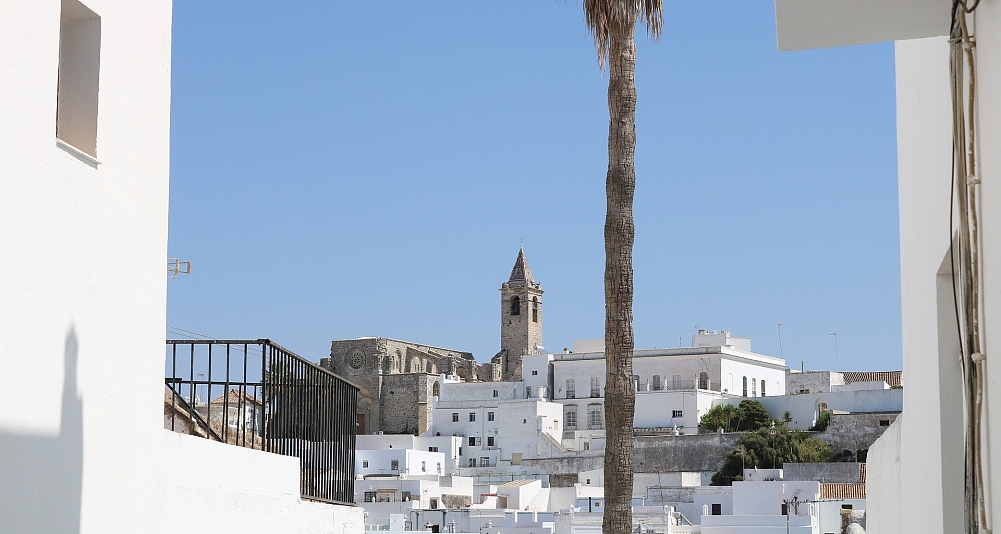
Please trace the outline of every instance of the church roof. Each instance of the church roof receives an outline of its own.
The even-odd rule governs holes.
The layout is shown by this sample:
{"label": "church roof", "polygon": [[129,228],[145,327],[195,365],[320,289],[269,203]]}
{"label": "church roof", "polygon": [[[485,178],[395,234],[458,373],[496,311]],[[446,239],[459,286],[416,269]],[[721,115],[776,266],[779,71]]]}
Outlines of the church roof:
{"label": "church roof", "polygon": [[523,247],[519,252],[517,259],[512,270],[509,282],[524,283],[534,283],[534,279],[524,254]]}

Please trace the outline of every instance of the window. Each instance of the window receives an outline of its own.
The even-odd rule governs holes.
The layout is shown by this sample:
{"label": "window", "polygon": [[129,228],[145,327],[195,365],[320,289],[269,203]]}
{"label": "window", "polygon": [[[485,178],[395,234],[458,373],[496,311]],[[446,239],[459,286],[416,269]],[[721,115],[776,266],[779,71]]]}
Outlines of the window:
{"label": "window", "polygon": [[429,452],[439,452],[439,448],[435,446],[432,446],[428,448]]}
{"label": "window", "polygon": [[475,422],[476,418],[476,416],[475,412],[470,412],[469,415],[469,422]]}
{"label": "window", "polygon": [[489,467],[490,465],[489,458],[487,457],[481,457],[480,460],[480,466],[483,467]]}
{"label": "window", "polygon": [[409,502],[411,499],[411,492],[407,491],[402,491],[401,496],[401,501],[405,502]]}
{"label": "window", "polygon": [[437,469],[437,474],[439,474],[439,476],[442,472],[442,469],[440,461],[436,463]]}
{"label": "window", "polygon": [[364,494],[364,502],[375,502],[376,494],[376,492],[372,491],[366,491]]}
{"label": "window", "polygon": [[369,461],[367,460],[363,460],[363,468],[368,468],[369,466]]}
{"label": "window", "polygon": [[572,404],[570,405],[565,405],[564,410],[565,429],[569,430],[576,430],[577,426],[577,406]]}
{"label": "window", "polygon": [[566,381],[566,393],[565,398],[570,399],[575,399],[575,379],[571,379],[567,378]]}
{"label": "window", "polygon": [[655,390],[660,390],[661,388],[661,376],[659,375],[653,375],[652,380],[652,389]]}
{"label": "window", "polygon": [[601,395],[599,377],[597,376],[591,376],[590,393],[590,397],[595,398],[600,397]]}
{"label": "window", "polygon": [[853,505],[849,504],[842,504],[841,509],[844,510],[851,510],[853,509]]}
{"label": "window", "polygon": [[490,435],[487,439],[487,446],[489,447],[493,447],[495,442],[494,443],[495,438],[491,436]]}
{"label": "window", "polygon": [[589,485],[591,484],[591,479],[587,478],[589,479],[586,479],[586,484]]}
{"label": "window", "polygon": [[588,404],[588,429],[603,429],[603,424],[602,413],[600,404]]}
{"label": "window", "polygon": [[426,472],[426,461],[422,461],[421,464],[421,470],[422,472]]}
{"label": "window", "polygon": [[757,394],[757,388],[756,386],[757,382],[753,377],[751,380],[751,396],[756,398]]}
{"label": "window", "polygon": [[682,389],[683,387],[682,378],[681,374],[676,373],[672,375],[672,389]]}
{"label": "window", "polygon": [[711,507],[711,515],[722,515],[721,512],[721,504],[717,503],[713,503]]}
{"label": "window", "polygon": [[761,397],[765,397],[766,396],[765,389],[765,380],[761,380],[760,384],[761,388]]}
{"label": "window", "polygon": [[710,389],[710,383],[709,376],[707,372],[704,371],[699,373],[699,388],[702,389],[706,389],[706,390]]}
{"label": "window", "polygon": [[532,322],[538,323],[539,321],[538,314],[539,316],[539,302],[537,297],[533,297],[532,306]]}
{"label": "window", "polygon": [[746,375],[743,378],[743,397],[747,397],[748,390],[747,388],[748,384]]}
{"label": "window", "polygon": [[432,388],[432,396],[436,397],[440,397],[440,386],[438,382],[434,382]]}
{"label": "window", "polygon": [[391,470],[394,471],[398,471],[399,469],[399,461],[397,460],[391,460]]}
{"label": "window", "polygon": [[516,296],[512,298],[510,308],[510,315],[520,315],[521,308],[520,303],[520,297]]}
{"label": "window", "polygon": [[511,465],[514,466],[521,465],[522,461],[522,453],[512,453],[511,456]]}
{"label": "window", "polygon": [[487,420],[490,421],[494,421],[495,419],[495,417],[494,412],[488,412],[487,415]]}
{"label": "window", "polygon": [[886,427],[890,425],[890,421],[888,420],[879,420],[879,426],[882,427]]}
{"label": "window", "polygon": [[462,447],[460,446],[458,449],[458,455],[461,456],[463,455],[462,451]]}
{"label": "window", "polygon": [[468,442],[469,446],[477,446],[479,445],[481,441],[479,437],[471,436],[468,438]]}
{"label": "window", "polygon": [[493,390],[492,395],[495,398],[499,396],[499,394],[498,390]]}
{"label": "window", "polygon": [[459,415],[457,412],[453,412],[452,415],[452,422],[458,422],[459,420]]}
{"label": "window", "polygon": [[101,18],[77,0],[63,0],[60,21],[60,30],[56,114],[56,135],[57,139],[96,159],[101,35]]}
{"label": "window", "polygon": [[531,386],[527,386],[529,387],[526,387],[526,398],[531,398],[532,396],[532,390]]}
{"label": "window", "polygon": [[788,507],[787,503],[782,503],[781,506],[781,515],[785,516],[788,515]]}
{"label": "window", "polygon": [[538,371],[536,370],[532,370],[532,374],[533,376],[537,376],[538,375]]}
{"label": "window", "polygon": [[436,498],[430,498],[430,508],[433,509],[438,509],[438,499]]}
{"label": "window", "polygon": [[477,467],[477,462],[475,458],[470,458],[468,461],[468,467]]}
{"label": "window", "polygon": [[681,410],[672,410],[672,418],[682,418],[683,416],[683,411]]}

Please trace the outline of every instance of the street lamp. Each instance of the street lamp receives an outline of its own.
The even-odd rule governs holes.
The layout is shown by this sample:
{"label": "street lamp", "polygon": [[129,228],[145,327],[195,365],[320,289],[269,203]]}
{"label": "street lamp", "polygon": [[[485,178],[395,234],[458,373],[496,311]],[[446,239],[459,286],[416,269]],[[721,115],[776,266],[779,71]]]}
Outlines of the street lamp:
{"label": "street lamp", "polygon": [[774,448],[774,437],[776,433],[775,424],[774,419],[771,424],[771,428],[769,430],[770,439],[770,443],[772,450],[773,456],[772,469],[775,469],[776,452]]}
{"label": "street lamp", "polygon": [[836,371],[840,371],[839,366],[838,344],[837,332],[833,332],[828,335],[833,336],[834,336],[836,353]]}

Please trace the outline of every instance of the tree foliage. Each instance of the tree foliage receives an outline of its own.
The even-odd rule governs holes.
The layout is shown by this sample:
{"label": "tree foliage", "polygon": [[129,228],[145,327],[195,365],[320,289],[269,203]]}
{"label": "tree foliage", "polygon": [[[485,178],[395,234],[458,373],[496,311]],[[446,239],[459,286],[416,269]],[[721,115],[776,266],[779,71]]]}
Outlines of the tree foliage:
{"label": "tree foliage", "polygon": [[740,402],[739,406],[735,407],[731,405],[718,405],[712,408],[700,418],[699,427],[712,432],[722,427],[726,432],[741,431],[753,431],[771,426],[772,421],[770,415],[759,401],[745,399]]}
{"label": "tree foliage", "polygon": [[783,426],[772,428],[761,428],[753,432],[744,433],[738,441],[734,449],[725,454],[723,467],[712,476],[712,485],[731,485],[734,480],[743,480],[742,468],[781,468],[785,462],[825,462],[830,460],[831,454],[829,446],[821,440],[802,431],[791,431]]}

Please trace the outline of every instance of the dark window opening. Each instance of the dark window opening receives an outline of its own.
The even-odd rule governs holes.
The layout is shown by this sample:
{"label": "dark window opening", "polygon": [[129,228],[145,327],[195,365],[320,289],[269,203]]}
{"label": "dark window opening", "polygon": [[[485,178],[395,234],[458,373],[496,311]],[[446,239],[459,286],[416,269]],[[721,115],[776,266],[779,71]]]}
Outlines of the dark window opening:
{"label": "dark window opening", "polygon": [[521,308],[520,303],[520,297],[516,296],[511,299],[510,314],[513,315],[520,315]]}
{"label": "dark window opening", "polygon": [[721,504],[717,503],[713,503],[712,506],[711,515],[722,515],[721,510]]}
{"label": "dark window opening", "polygon": [[538,310],[539,302],[537,298],[533,297],[532,308],[532,321],[537,323],[538,322]]}

